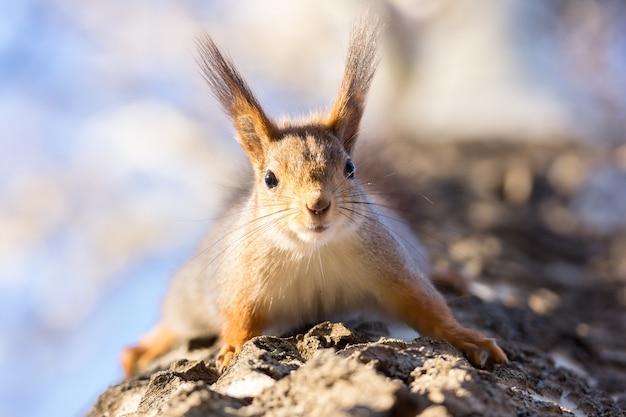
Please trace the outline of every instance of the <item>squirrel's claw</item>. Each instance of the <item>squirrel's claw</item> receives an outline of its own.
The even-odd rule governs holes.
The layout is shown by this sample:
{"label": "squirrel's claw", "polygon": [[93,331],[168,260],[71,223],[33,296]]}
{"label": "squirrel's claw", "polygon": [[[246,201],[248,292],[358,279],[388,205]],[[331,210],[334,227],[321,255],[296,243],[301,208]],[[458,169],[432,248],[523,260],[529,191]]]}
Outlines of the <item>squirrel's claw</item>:
{"label": "squirrel's claw", "polygon": [[465,355],[471,364],[476,367],[481,369],[492,370],[496,364],[507,365],[508,363],[508,359],[505,353],[497,344],[494,339],[484,338],[484,339],[461,343],[458,347]]}
{"label": "squirrel's claw", "polygon": [[228,366],[236,354],[241,350],[241,346],[234,346],[229,344],[225,344],[220,350],[217,356],[216,361],[216,365],[219,373],[222,374]]}

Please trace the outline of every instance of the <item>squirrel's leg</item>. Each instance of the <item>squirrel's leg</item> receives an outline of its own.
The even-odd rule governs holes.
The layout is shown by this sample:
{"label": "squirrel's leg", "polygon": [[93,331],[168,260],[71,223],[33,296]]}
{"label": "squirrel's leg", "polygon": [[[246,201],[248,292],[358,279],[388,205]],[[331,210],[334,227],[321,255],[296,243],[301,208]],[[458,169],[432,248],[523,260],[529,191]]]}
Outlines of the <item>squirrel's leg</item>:
{"label": "squirrel's leg", "polygon": [[[226,368],[235,355],[239,353],[244,343],[253,337],[261,334],[265,325],[265,320],[262,314],[249,306],[242,308],[228,308],[222,315],[222,337],[223,345],[220,350],[216,359],[218,370],[221,372]],[[240,303],[241,307],[247,304]]]}
{"label": "squirrel's leg", "polygon": [[160,324],[140,340],[139,344],[135,346],[123,349],[121,355],[120,360],[125,372],[125,376],[128,377],[135,373],[139,369],[144,367],[153,360],[164,353],[169,349],[176,338],[174,334],[168,329],[164,325]]}
{"label": "squirrel's leg", "polygon": [[495,364],[504,364],[508,363],[506,355],[493,339],[485,337],[482,333],[472,329],[465,328],[457,322],[442,296],[429,283],[410,277],[391,279],[381,286],[379,294],[380,301],[386,309],[424,336],[447,341],[463,352],[471,363],[478,368],[491,368]]}

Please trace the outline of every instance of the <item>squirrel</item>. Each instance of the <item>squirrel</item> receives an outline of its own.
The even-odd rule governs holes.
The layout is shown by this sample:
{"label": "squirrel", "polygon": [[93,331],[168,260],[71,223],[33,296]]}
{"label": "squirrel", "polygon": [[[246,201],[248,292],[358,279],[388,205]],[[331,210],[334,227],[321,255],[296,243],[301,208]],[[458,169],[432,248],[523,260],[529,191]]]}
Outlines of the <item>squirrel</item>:
{"label": "squirrel", "polygon": [[280,332],[357,311],[372,310],[405,323],[422,335],[447,341],[464,353],[473,366],[490,369],[496,364],[508,364],[507,356],[494,340],[459,324],[443,298],[430,281],[425,251],[415,235],[360,185],[352,157],[367,96],[379,59],[377,49],[380,25],[376,18],[365,13],[353,26],[341,85],[330,112],[303,120],[278,122],[269,118],[230,59],[223,54],[208,34],[199,41],[199,66],[214,95],[234,124],[237,140],[249,158],[254,174],[254,183],[247,198],[229,209],[202,244],[196,256],[174,276],[163,306],[163,316],[157,327],[134,347],[122,351],[122,364],[127,375],[131,375],[168,350],[174,341],[210,334],[220,335],[222,345],[216,360],[218,369],[223,370],[249,339],[271,331]]}

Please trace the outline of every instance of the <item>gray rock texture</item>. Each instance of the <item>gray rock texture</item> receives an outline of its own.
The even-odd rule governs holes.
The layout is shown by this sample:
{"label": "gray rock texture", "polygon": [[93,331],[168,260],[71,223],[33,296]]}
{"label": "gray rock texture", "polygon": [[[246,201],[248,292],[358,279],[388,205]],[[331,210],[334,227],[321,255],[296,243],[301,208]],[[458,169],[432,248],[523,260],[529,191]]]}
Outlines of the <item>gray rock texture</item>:
{"label": "gray rock texture", "polygon": [[178,348],[177,353],[202,358],[193,360],[176,360],[165,366],[166,359],[139,375],[110,388],[99,399],[87,417],[223,416],[479,416],[537,415],[548,416],[576,415],[595,415],[618,416],[623,415],[611,398],[593,388],[580,376],[563,368],[558,368],[547,354],[512,343],[503,344],[512,359],[510,367],[500,367],[491,372],[476,369],[456,350],[445,342],[422,338],[407,342],[385,336],[386,328],[379,323],[361,325],[365,331],[350,328],[342,323],[325,322],[317,325],[304,333],[282,338],[266,336],[257,337],[248,342],[229,368],[220,377],[214,364],[216,345],[185,352],[185,347]]}
{"label": "gray rock texture", "polygon": [[[474,369],[458,351],[445,342],[423,338],[407,341],[394,338],[387,325],[378,322],[322,323],[283,337],[260,336],[249,341],[221,376],[213,365],[219,344],[214,338],[184,342],[132,378],[103,392],[88,417],[213,416],[626,416],[626,230],[617,224],[608,229],[597,227],[578,211],[580,201],[601,200],[588,192],[596,171],[609,167],[616,172],[626,172],[626,145],[614,150],[593,150],[569,143],[518,144],[489,141],[463,144],[418,145],[407,142],[375,153],[389,159],[388,164],[360,165],[361,171],[390,196],[389,203],[418,231],[429,248],[435,265],[452,266],[464,272],[467,290],[463,295],[447,293],[448,303],[461,323],[495,337],[510,359],[510,365],[489,371]],[[602,212],[612,219],[621,216],[619,205],[604,204]],[[420,185],[414,180],[421,175],[430,181]],[[607,182],[605,191],[621,193]]]}

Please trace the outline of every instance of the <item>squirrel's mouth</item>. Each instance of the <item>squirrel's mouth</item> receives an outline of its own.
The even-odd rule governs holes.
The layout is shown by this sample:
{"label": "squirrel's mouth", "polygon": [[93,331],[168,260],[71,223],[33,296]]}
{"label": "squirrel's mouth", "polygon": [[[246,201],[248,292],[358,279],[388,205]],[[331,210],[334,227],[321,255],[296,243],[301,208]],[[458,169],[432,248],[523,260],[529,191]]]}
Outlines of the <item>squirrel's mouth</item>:
{"label": "squirrel's mouth", "polygon": [[306,230],[310,232],[317,233],[322,233],[328,229],[330,228],[330,224],[324,224],[320,225],[311,225],[306,227]]}
{"label": "squirrel's mouth", "polygon": [[293,229],[300,241],[310,243],[322,244],[333,238],[334,234],[333,231],[335,228],[333,222],[328,222],[324,223],[312,223],[300,224]]}

